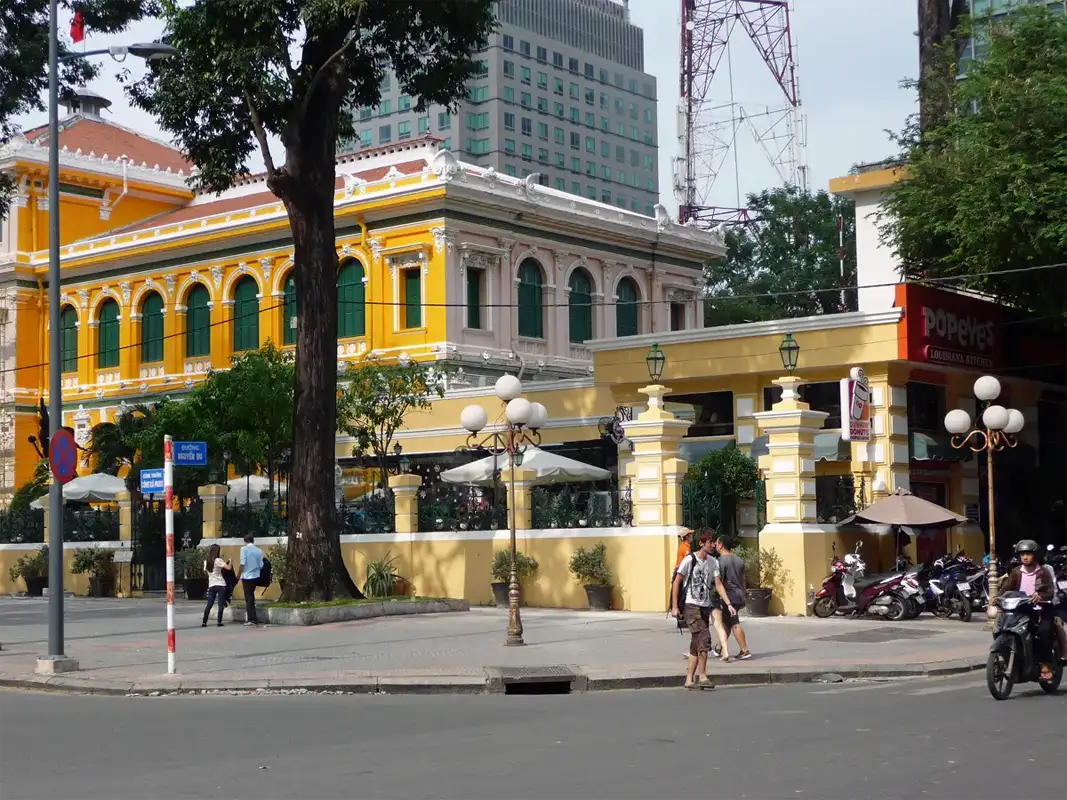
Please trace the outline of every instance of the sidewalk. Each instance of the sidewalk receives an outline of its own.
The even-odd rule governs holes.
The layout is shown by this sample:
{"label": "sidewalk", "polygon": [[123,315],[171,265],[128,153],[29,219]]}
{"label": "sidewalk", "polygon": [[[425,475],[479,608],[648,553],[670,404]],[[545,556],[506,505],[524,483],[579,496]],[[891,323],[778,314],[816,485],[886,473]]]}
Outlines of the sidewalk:
{"label": "sidewalk", "polygon": [[[571,673],[576,690],[676,686],[682,682],[688,641],[664,615],[617,612],[600,613],[524,608],[525,648],[505,648],[506,610],[477,608],[470,612],[375,619],[324,626],[246,628],[236,625],[200,628],[201,604],[181,602],[176,606],[178,675],[166,676],[165,604],[159,600],[66,599],[66,650],[80,662],[80,672],[48,678],[34,675],[36,658],[47,651],[47,600],[0,598],[0,686],[118,694],[143,694],[206,691],[482,692],[502,689],[501,672],[521,670],[529,677]],[[984,666],[989,635],[978,617],[969,624],[926,617],[898,624],[877,620],[782,618],[747,619],[744,624],[755,658],[710,667],[717,685],[917,676],[968,671]]]}

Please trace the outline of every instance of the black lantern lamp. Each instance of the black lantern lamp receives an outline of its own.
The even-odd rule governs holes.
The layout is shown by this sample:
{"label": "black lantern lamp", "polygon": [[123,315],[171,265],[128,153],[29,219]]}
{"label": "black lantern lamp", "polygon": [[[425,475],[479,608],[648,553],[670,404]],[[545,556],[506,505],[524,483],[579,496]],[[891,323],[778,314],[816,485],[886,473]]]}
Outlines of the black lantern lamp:
{"label": "black lantern lamp", "polygon": [[799,360],[800,346],[793,338],[791,332],[786,332],[785,337],[778,349],[782,360],[783,366],[791,376],[796,368]]}
{"label": "black lantern lamp", "polygon": [[402,445],[398,442],[396,442],[392,449],[394,456],[398,458],[401,456],[403,450]]}
{"label": "black lantern lamp", "polygon": [[659,348],[658,344],[654,344],[645,358],[649,376],[653,384],[658,383],[661,378],[665,366],[666,358],[665,354]]}
{"label": "black lantern lamp", "polygon": [[400,474],[410,474],[412,467],[411,461],[405,456],[400,459],[399,464]]}

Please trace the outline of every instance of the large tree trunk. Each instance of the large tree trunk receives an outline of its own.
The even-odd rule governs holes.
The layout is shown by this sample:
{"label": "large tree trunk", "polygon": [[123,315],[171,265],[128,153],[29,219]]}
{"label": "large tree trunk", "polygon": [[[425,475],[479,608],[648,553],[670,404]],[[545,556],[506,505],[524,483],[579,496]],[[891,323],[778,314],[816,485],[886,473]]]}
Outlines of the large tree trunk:
{"label": "large tree trunk", "polygon": [[337,264],[334,217],[335,149],[336,122],[340,99],[334,103],[330,91],[320,91],[305,115],[305,121],[287,143],[286,164],[268,183],[287,206],[294,246],[294,265],[300,313],[296,345],[292,469],[288,495],[289,553],[284,599],[288,601],[328,600],[338,596],[362,597],[343,563],[339,539],[340,523],[334,504],[337,370]]}

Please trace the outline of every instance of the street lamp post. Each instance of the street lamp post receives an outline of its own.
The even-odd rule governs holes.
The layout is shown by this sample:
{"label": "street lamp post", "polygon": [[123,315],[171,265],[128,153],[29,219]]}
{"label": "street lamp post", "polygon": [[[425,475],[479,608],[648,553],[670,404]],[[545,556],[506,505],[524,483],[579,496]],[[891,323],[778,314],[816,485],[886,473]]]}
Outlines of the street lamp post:
{"label": "street lamp post", "polygon": [[523,631],[520,613],[520,592],[517,565],[515,477],[515,466],[521,465],[526,447],[540,445],[540,429],[547,420],[547,409],[540,403],[530,401],[522,397],[522,383],[513,375],[504,375],[495,383],[495,393],[504,405],[504,430],[488,432],[479,440],[478,435],[487,425],[488,415],[484,408],[478,405],[467,406],[461,413],[460,420],[464,428],[469,431],[466,448],[498,456],[507,454],[510,462],[510,483],[508,500],[510,536],[510,571],[509,578],[507,646],[524,646]]}
{"label": "street lamp post", "polygon": [[[163,43],[149,43],[110,47],[105,49],[59,55],[58,28],[58,0],[50,0],[49,41],[49,97],[48,170],[49,252],[48,290],[50,339],[49,346],[49,418],[54,431],[62,427],[62,350],[60,332],[61,277],[59,249],[60,245],[59,162],[58,67],[61,62],[98,55],[110,55],[118,61],[130,55],[149,60],[170,57],[178,52],[175,48]],[[62,486],[53,479],[49,492],[49,599],[48,670],[53,671],[76,669],[76,662],[66,658],[64,651],[63,584],[63,535]]]}
{"label": "street lamp post", "polygon": [[974,394],[977,399],[987,404],[981,415],[981,426],[976,424],[972,429],[972,421],[968,412],[961,409],[952,410],[946,416],[944,422],[945,428],[952,436],[951,445],[957,449],[967,448],[976,453],[984,452],[986,456],[988,513],[990,549],[988,574],[989,596],[987,615],[991,626],[996,616],[995,598],[999,592],[999,582],[995,522],[994,477],[994,453],[1017,446],[1016,435],[1023,429],[1025,421],[1023,414],[1015,409],[1008,409],[993,403],[999,396],[1001,388],[998,380],[991,376],[982,376],[974,383]]}

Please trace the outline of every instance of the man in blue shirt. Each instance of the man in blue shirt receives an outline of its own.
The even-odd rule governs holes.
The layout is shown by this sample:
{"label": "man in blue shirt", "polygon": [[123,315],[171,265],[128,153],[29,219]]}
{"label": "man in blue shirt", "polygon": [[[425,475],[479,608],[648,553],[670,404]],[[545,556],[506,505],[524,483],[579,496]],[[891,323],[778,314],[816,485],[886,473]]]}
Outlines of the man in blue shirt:
{"label": "man in blue shirt", "polygon": [[264,554],[262,550],[253,544],[254,538],[252,534],[248,534],[244,538],[245,543],[240,552],[239,571],[238,575],[241,580],[246,606],[246,617],[245,626],[258,626],[258,621],[255,604],[255,593],[263,564]]}

